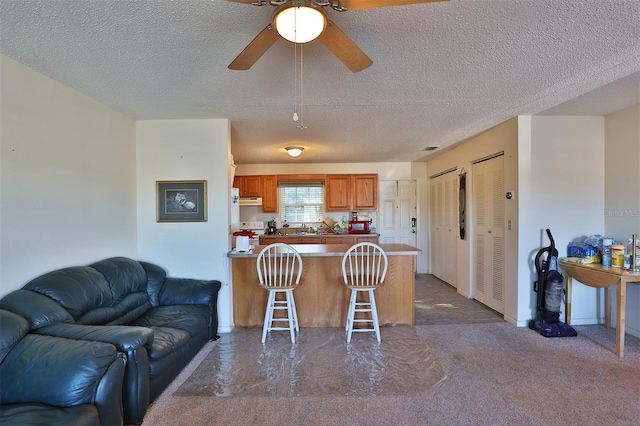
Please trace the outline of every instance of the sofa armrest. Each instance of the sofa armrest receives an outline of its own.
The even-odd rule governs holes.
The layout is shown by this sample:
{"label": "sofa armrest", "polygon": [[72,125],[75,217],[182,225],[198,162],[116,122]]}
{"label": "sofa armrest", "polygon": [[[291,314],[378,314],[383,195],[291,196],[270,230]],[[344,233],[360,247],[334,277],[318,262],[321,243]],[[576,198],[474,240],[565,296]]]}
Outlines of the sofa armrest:
{"label": "sofa armrest", "polygon": [[[122,390],[122,377],[124,369],[116,367],[112,372],[108,372],[114,363],[122,363],[122,356],[113,345],[107,343],[82,341],[32,334],[28,334],[19,341],[6,356],[0,366],[0,375],[2,379],[0,390],[0,404],[40,403],[60,407],[70,407],[85,404],[94,404],[97,395],[101,392],[109,392],[109,398],[120,397]],[[107,417],[122,419],[122,410],[115,406]],[[110,385],[105,384],[101,387],[102,380],[113,381]],[[103,399],[107,397],[100,394],[99,398]]]}
{"label": "sofa armrest", "polygon": [[148,352],[153,341],[153,331],[147,327],[110,325],[100,326],[73,324],[55,324],[35,330],[36,333],[76,339],[98,341],[112,343],[117,349],[125,354],[127,359],[122,394],[124,417],[124,422],[128,424],[140,424],[148,407],[150,400],[150,368]]}
{"label": "sofa armrest", "polygon": [[211,313],[211,317],[208,329],[209,340],[216,340],[220,337],[217,335],[218,321],[217,306],[218,294],[221,287],[221,282],[216,280],[204,281],[206,280],[186,279],[167,277],[159,295],[159,301],[160,305],[195,304],[208,305]]}
{"label": "sofa armrest", "polygon": [[98,384],[94,402],[97,409],[101,425],[119,425],[123,424],[123,405],[122,396],[126,363],[126,357],[123,353],[118,352],[117,357],[109,367],[104,375]]}
{"label": "sofa armrest", "polygon": [[179,278],[167,277],[159,294],[159,305],[166,305],[186,304],[190,305],[197,304],[210,306],[217,303],[217,296],[221,286],[221,282],[216,280],[203,280]]}

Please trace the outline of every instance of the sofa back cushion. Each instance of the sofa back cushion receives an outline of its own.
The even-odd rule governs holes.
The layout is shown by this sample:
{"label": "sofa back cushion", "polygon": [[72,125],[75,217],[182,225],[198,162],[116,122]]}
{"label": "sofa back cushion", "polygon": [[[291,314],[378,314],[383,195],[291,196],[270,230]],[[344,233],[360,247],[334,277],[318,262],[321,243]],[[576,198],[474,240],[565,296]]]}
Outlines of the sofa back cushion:
{"label": "sofa back cushion", "polygon": [[[141,264],[134,260],[122,257],[104,259],[89,266],[69,267],[44,274],[34,279],[24,286],[22,291],[29,290],[56,302],[59,306],[63,307],[75,323],[87,325],[128,325],[137,319],[150,309],[151,305],[146,287],[147,275]],[[53,323],[44,319],[34,320],[27,318],[32,324],[32,329]],[[22,315],[12,307],[8,309]],[[59,318],[61,322],[67,322],[65,318]],[[37,298],[32,294],[34,300]]]}
{"label": "sofa back cushion", "polygon": [[78,322],[85,324],[128,325],[140,317],[152,307],[147,290],[147,275],[140,262],[124,257],[113,257],[88,265],[103,276],[107,283],[112,295],[112,304],[105,309],[89,312]]}
{"label": "sofa back cushion", "polygon": [[8,311],[0,309],[0,364],[7,354],[13,347],[29,330],[29,325],[27,320],[18,315]]}
{"label": "sofa back cushion", "polygon": [[25,285],[23,289],[34,291],[50,298],[66,309],[76,322],[86,313],[92,310],[113,305],[113,299],[109,285],[104,276],[95,269],[83,266],[75,266],[46,273],[34,279]]}
{"label": "sofa back cushion", "polygon": [[0,300],[0,308],[14,313],[22,317],[28,321],[29,326],[29,330],[34,330],[57,323],[74,323],[75,321],[68,311],[52,298],[34,291],[23,289],[19,289],[8,294]]}

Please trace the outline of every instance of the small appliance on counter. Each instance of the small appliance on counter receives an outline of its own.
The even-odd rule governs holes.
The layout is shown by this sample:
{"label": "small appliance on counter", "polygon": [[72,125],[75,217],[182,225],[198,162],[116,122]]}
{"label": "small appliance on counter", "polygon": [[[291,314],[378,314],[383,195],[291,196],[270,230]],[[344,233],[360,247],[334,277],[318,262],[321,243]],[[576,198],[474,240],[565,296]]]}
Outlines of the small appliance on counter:
{"label": "small appliance on counter", "polygon": [[248,236],[237,236],[236,239],[236,243],[235,248],[236,252],[248,252],[251,250],[251,246],[249,243],[250,240]]}
{"label": "small appliance on counter", "polygon": [[277,227],[275,219],[270,221],[269,220],[267,226],[266,234],[273,235],[275,235],[277,232]]}
{"label": "small appliance on counter", "polygon": [[[237,240],[244,240],[243,236],[248,240],[247,244],[249,247],[244,251],[249,251],[252,247],[260,244],[259,237],[265,233],[264,221],[242,221],[237,226],[237,231],[233,232],[232,237],[232,247],[239,251],[239,247],[241,243]],[[245,249],[244,245],[240,247]]]}
{"label": "small appliance on counter", "polygon": [[351,220],[348,224],[348,229],[350,234],[361,234],[370,233],[371,227],[371,220],[362,221],[364,220]]}

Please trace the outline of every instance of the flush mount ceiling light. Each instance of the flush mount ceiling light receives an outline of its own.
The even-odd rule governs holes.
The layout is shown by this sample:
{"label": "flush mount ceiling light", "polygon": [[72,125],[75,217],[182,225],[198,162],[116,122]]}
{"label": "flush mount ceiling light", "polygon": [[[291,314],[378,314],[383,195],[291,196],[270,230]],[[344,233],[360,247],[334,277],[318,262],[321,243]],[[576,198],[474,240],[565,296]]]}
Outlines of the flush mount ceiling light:
{"label": "flush mount ceiling light", "polygon": [[291,42],[300,44],[307,43],[316,39],[324,30],[327,24],[326,12],[321,8],[310,7],[311,1],[293,1],[281,9],[277,10],[274,15],[274,25],[277,31],[282,37]]}
{"label": "flush mount ceiling light", "polygon": [[303,147],[297,146],[292,146],[290,147],[286,147],[285,149],[290,156],[296,158],[294,157],[298,157],[301,154],[304,149]]}

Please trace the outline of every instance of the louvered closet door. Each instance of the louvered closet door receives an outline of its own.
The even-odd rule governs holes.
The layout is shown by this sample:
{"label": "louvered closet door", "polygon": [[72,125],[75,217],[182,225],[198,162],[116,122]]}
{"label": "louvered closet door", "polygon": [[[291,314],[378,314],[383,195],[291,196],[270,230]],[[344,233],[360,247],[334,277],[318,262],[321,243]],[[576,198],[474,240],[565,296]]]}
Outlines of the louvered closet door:
{"label": "louvered closet door", "polygon": [[473,191],[471,196],[473,212],[473,248],[474,252],[473,297],[482,303],[499,312],[504,314],[504,186],[503,155],[473,164]]}
{"label": "louvered closet door", "polygon": [[456,170],[430,178],[431,256],[432,274],[457,288],[457,256],[458,218],[457,175]]}

